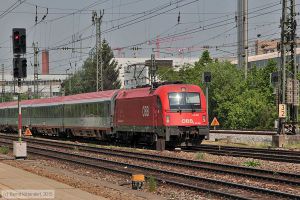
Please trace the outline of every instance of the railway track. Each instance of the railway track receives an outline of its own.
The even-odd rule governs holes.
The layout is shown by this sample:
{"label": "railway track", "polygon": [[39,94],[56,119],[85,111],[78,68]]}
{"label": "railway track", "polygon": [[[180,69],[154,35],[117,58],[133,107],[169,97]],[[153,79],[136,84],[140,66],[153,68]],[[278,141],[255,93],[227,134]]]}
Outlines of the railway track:
{"label": "railway track", "polygon": [[296,163],[300,163],[300,151],[277,150],[268,149],[256,148],[235,147],[229,146],[209,145],[205,145],[203,144],[201,145],[196,147],[192,147],[184,148],[185,151],[189,151],[196,152],[198,151],[211,153],[212,154],[229,156],[246,157],[254,158],[273,161],[282,162]]}
{"label": "railway track", "polygon": [[245,130],[210,130],[210,133],[219,134],[229,134],[246,135],[263,135],[270,136],[278,134],[274,131],[261,131]]}
{"label": "railway track", "polygon": [[[45,156],[50,156],[47,154],[51,154],[50,157],[58,159],[66,159],[70,156],[76,157],[76,159],[71,158],[65,161],[76,162],[81,160],[79,159],[87,159],[93,162],[101,162],[105,164],[97,167],[103,167],[108,170],[111,169],[118,169],[122,170],[114,172],[124,173],[128,175],[135,171],[140,171],[145,172],[158,178],[158,180],[179,186],[200,191],[210,192],[211,193],[228,198],[241,199],[252,199],[262,195],[278,195],[283,198],[295,199],[299,199],[300,196],[292,195],[286,193],[237,184],[205,178],[197,177],[189,175],[151,168],[138,166],[124,163],[119,163],[102,159],[70,154],[63,152],[38,148],[30,145],[29,152],[32,153]],[[29,141],[29,144],[46,145],[58,148],[58,146],[64,148],[70,148],[75,146],[81,150],[88,151],[92,151],[95,153],[104,153],[114,156],[124,154],[123,157],[130,157],[130,158],[138,156],[136,159],[146,159],[150,160],[150,158],[146,158],[144,153],[138,153],[128,152],[121,150],[102,149],[80,145],[65,144],[59,141],[60,144],[54,144],[58,141],[52,142],[33,139]],[[262,178],[266,176],[265,179],[282,183],[295,185],[299,185],[299,175],[287,174],[288,173],[276,174],[275,179],[270,173],[275,173],[264,170],[257,170],[260,172],[256,174],[257,178]],[[239,168],[243,168],[244,172],[243,173],[247,172],[245,176],[255,176],[254,171],[258,171],[250,168],[240,167],[228,165],[220,166],[230,168],[226,170],[224,169],[216,169],[213,163],[207,163],[206,170],[214,170],[223,173],[229,173],[233,171],[237,172]],[[204,169],[200,167],[206,162],[196,161],[191,161],[177,158],[163,157],[176,165],[188,167],[195,167],[198,169]],[[162,159],[161,156],[145,155],[149,157],[153,157],[152,162],[166,163],[168,161]],[[132,171],[124,171],[124,166],[129,167]],[[228,192],[237,195],[228,196]],[[84,161],[80,164],[87,164],[88,162]],[[212,184],[217,187],[211,188]],[[223,187],[230,187],[224,190]],[[245,194],[241,196],[236,194]],[[97,152],[94,149],[98,149]],[[189,161],[189,163],[183,163]],[[112,163],[115,166],[111,166]],[[121,168],[117,167],[121,165]],[[242,174],[241,170],[239,174]],[[233,191],[233,187],[236,191]],[[213,190],[217,188],[217,191]],[[247,190],[247,192],[241,190]],[[258,194],[252,194],[254,193],[260,193]],[[109,164],[110,166],[105,166]],[[193,182],[186,181],[188,180]]]}
{"label": "railway track", "polygon": [[[74,149],[74,147],[81,151],[98,154],[102,154],[112,156],[138,160],[142,160],[148,162],[158,163],[166,165],[175,166],[194,169],[199,170],[203,170],[223,174],[228,174],[247,177],[255,179],[266,180],[286,184],[300,186],[300,174],[295,174],[271,171],[246,167],[225,164],[211,163],[213,162],[198,161],[186,159],[170,157],[130,151],[103,148],[99,147],[92,147],[80,144],[72,144],[63,142],[47,140],[31,139],[24,139],[29,142],[40,145],[45,145],[60,148]],[[15,137],[1,135],[2,138],[9,139],[15,139]]]}

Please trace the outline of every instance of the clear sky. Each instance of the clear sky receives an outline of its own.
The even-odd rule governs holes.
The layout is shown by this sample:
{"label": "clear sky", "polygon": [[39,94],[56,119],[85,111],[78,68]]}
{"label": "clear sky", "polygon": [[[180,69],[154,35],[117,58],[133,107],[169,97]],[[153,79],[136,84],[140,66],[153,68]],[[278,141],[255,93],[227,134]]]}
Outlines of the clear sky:
{"label": "clear sky", "polygon": [[[159,41],[160,57],[199,57],[205,46],[209,46],[213,57],[235,57],[237,32],[235,20],[237,5],[237,0],[108,0],[1,0],[0,17],[0,64],[4,64],[6,73],[12,73],[12,53],[10,36],[13,28],[27,28],[27,44],[28,74],[32,73],[33,53],[32,42],[38,42],[40,49],[50,49],[50,73],[65,73],[66,69],[71,67],[71,71],[80,68],[88,53],[95,44],[95,28],[92,24],[92,11],[95,10],[99,13],[104,8],[104,14],[102,26],[103,37],[108,41],[113,49],[121,48],[120,52],[114,50],[115,56],[133,57],[134,53],[138,57],[150,57],[150,53],[157,52],[157,41]],[[279,38],[280,32],[279,24],[281,13],[281,0],[249,0],[249,34],[250,50],[254,50],[253,45],[259,34],[261,39],[272,39]],[[76,51],[56,49],[57,47],[76,47]],[[139,51],[130,50],[134,46],[140,47]],[[37,5],[37,25],[35,25],[36,7]],[[299,5],[296,9],[299,13]]]}

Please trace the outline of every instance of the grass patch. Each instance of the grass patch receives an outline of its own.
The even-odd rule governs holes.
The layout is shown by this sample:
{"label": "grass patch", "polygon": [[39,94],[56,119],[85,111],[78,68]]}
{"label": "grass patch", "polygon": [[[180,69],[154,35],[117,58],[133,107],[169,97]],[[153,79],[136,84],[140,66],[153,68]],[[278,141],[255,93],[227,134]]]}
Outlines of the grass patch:
{"label": "grass patch", "polygon": [[79,151],[79,147],[78,146],[74,146],[73,149],[76,153],[77,152]]}
{"label": "grass patch", "polygon": [[229,143],[226,141],[226,137],[224,140],[224,138],[222,139],[216,139],[216,141],[204,141],[203,144],[210,144],[217,145],[228,146],[245,147],[262,148],[268,148],[272,145],[271,144],[270,142],[250,142],[252,143],[234,142]]}
{"label": "grass patch", "polygon": [[155,192],[157,188],[157,182],[155,178],[156,177],[150,176],[147,182],[148,182],[149,190],[151,192]]}
{"label": "grass patch", "polygon": [[285,145],[284,147],[287,148],[296,149],[300,149],[300,142],[295,142],[286,144]]}
{"label": "grass patch", "polygon": [[255,146],[255,147],[260,148],[269,148],[271,145],[271,143],[266,143],[260,142],[262,143],[257,143]]}
{"label": "grass patch", "polygon": [[257,167],[261,165],[259,161],[251,160],[249,161],[245,161],[243,164],[244,166],[249,167]]}
{"label": "grass patch", "polygon": [[88,143],[88,146],[91,147],[97,147],[97,144],[93,143]]}
{"label": "grass patch", "polygon": [[205,156],[205,153],[201,152],[197,152],[199,153],[196,153],[195,158],[197,160],[203,160]]}
{"label": "grass patch", "polygon": [[1,146],[0,149],[0,153],[3,154],[8,154],[9,152],[9,147],[5,146]]}

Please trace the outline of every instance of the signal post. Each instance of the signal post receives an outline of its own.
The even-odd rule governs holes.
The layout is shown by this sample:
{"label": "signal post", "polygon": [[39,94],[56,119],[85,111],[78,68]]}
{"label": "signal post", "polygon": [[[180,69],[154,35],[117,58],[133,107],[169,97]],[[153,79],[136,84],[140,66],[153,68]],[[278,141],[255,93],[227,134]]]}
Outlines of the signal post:
{"label": "signal post", "polygon": [[13,144],[13,153],[16,159],[20,159],[21,158],[25,159],[27,156],[27,146],[26,142],[22,141],[22,122],[21,101],[21,79],[27,77],[27,61],[25,57],[24,56],[26,53],[26,29],[22,28],[13,28],[12,33],[13,52],[14,56],[13,61],[13,71],[14,79],[17,80],[18,86],[18,92],[17,90],[18,96],[18,141],[14,141]]}

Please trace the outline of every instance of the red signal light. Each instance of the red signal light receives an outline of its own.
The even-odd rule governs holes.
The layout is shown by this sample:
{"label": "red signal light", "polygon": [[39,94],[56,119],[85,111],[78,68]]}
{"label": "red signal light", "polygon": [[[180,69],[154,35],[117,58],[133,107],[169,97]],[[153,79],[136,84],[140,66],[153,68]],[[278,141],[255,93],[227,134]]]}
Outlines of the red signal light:
{"label": "red signal light", "polygon": [[15,40],[19,40],[20,38],[20,36],[19,35],[15,35]]}

